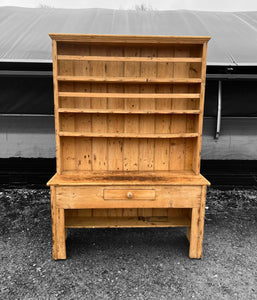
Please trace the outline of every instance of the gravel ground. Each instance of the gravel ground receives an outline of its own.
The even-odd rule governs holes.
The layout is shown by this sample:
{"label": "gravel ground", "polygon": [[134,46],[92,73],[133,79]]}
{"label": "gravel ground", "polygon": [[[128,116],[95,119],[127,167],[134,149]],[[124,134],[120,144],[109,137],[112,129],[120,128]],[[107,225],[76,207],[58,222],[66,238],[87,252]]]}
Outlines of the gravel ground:
{"label": "gravel ground", "polygon": [[4,188],[0,190],[0,251],[1,255],[0,276],[0,299],[257,299],[257,190],[253,188],[245,189],[236,188],[228,190],[213,188],[208,189],[203,254],[202,260],[192,260],[188,258],[189,246],[185,236],[185,228],[119,229],[101,229],[69,230],[69,237],[67,241],[67,261],[53,261],[51,257],[51,236],[50,195],[48,189],[14,188]]}

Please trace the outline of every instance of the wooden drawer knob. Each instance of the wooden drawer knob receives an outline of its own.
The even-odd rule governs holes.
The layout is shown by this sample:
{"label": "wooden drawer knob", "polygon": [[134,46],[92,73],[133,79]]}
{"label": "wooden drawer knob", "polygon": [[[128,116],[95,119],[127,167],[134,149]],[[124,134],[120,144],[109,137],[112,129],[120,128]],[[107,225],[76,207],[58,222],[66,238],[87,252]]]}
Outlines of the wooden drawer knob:
{"label": "wooden drawer knob", "polygon": [[127,198],[130,199],[133,197],[133,193],[132,192],[128,192],[127,194]]}

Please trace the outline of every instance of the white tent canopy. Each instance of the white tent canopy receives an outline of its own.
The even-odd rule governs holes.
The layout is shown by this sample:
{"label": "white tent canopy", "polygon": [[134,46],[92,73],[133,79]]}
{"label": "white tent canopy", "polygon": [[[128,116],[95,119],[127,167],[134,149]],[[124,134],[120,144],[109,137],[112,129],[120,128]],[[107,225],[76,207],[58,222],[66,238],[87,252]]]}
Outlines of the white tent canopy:
{"label": "white tent canopy", "polygon": [[212,38],[208,46],[208,52],[207,65],[242,66],[257,65],[257,12],[207,12],[182,10],[176,11],[142,11],[102,9],[66,9],[34,8],[0,7],[0,61],[17,62],[51,62],[51,40],[47,33],[75,33],[98,34],[126,34],[130,35],[134,34],[143,35],[186,35],[211,36]]}

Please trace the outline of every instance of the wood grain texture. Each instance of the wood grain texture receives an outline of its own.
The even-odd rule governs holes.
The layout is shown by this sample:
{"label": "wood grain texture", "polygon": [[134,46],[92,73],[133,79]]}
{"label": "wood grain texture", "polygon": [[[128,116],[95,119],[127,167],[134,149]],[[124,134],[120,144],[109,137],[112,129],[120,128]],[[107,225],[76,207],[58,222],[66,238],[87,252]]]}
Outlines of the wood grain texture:
{"label": "wood grain texture", "polygon": [[[92,170],[108,170],[108,164],[107,160],[108,152],[107,138],[103,137],[104,138],[92,138]],[[102,132],[107,132],[107,115],[92,115],[92,133],[96,133],[100,134]],[[100,74],[106,74],[106,66],[104,62],[93,61],[95,62],[91,62],[90,69],[90,74],[94,76],[98,76]],[[107,109],[107,101],[106,97],[96,97],[95,99],[91,99],[91,107],[95,109],[102,108]],[[99,86],[91,86],[92,95],[96,91],[105,94],[107,85],[103,84]],[[104,47],[98,48],[91,46],[91,54],[98,54],[105,55],[107,50]]]}
{"label": "wood grain texture", "polygon": [[148,216],[150,217],[140,217],[98,217],[90,218],[76,217],[78,218],[72,217],[66,217],[66,228],[116,228],[120,227],[124,228],[143,227],[186,227],[190,224],[190,220],[188,218],[184,217],[169,218],[164,216],[156,217]]}
{"label": "wood grain texture", "polygon": [[[152,139],[157,139],[155,138],[162,139],[166,138],[165,139],[169,138],[170,139],[175,138],[173,139],[180,138],[188,138],[197,137],[199,133],[170,133],[168,134],[164,133],[160,134],[150,133],[146,133],[142,132],[138,133],[123,133],[111,132],[107,133],[103,131],[97,132],[80,132],[64,131],[60,131],[58,136],[75,137],[87,137],[104,138],[108,137],[113,138],[131,138]],[[146,151],[148,145],[147,144],[144,150]],[[142,153],[142,159],[144,159],[143,155],[146,153]],[[149,140],[145,142],[149,144]],[[99,141],[101,145],[101,141],[99,140]],[[70,152],[74,150],[69,150]]]}
{"label": "wood grain texture", "polygon": [[205,85],[206,71],[207,49],[207,42],[203,44],[202,52],[203,62],[202,61],[201,76],[203,80],[203,81],[201,85],[200,100],[200,104],[199,108],[201,112],[199,116],[198,127],[199,136],[197,140],[197,144],[195,150],[195,154],[193,168],[193,169],[197,175],[198,174],[200,173],[201,150],[202,134],[203,118],[204,108]]}
{"label": "wood grain texture", "polygon": [[182,186],[184,185],[193,186],[210,185],[210,182],[201,175],[195,175],[193,171],[131,171],[127,172],[119,171],[100,171],[91,171],[73,172],[75,171],[67,172],[62,175],[55,175],[51,178],[47,184],[49,186],[53,185],[56,186],[77,186],[100,185],[113,185],[117,186],[130,185],[142,185],[146,186],[153,185],[169,185]]}
{"label": "wood grain texture", "polygon": [[[117,108],[101,109],[97,109],[77,108],[59,108],[58,111],[60,113],[75,113],[80,114],[84,113],[93,114],[158,114],[184,114],[199,114],[201,110],[177,110],[165,109],[166,105],[163,106],[163,110],[161,103],[158,102],[157,105],[160,109],[161,110],[156,110],[150,109],[146,110],[140,109],[142,110],[121,109]],[[166,121],[162,121],[157,125],[161,126],[166,125]]]}
{"label": "wood grain texture", "polygon": [[58,88],[58,83],[57,78],[58,74],[57,55],[57,42],[53,40],[52,43],[52,47],[53,67],[53,78],[54,98],[54,105],[55,123],[55,127],[56,147],[56,164],[57,174],[61,174],[61,170],[62,164],[61,159],[62,155],[61,150],[60,137],[58,136],[60,123],[59,118],[58,108],[59,108]]}
{"label": "wood grain texture", "polygon": [[[123,155],[123,170],[128,171],[139,170],[139,141],[136,139],[124,139]],[[125,115],[124,118],[124,134],[130,133],[137,134],[139,133],[139,120],[140,120],[138,115],[133,115],[129,116]],[[138,62],[134,62],[130,63],[124,62],[124,77],[136,77],[140,78],[140,65]],[[136,98],[124,98],[124,110],[136,111],[140,110],[140,100]],[[127,56],[137,57],[137,55],[141,55],[141,50],[136,47],[124,48],[124,55]],[[138,94],[140,90],[139,85],[134,86],[128,85],[124,85],[124,92],[128,94],[133,92]]]}
{"label": "wood grain texture", "polygon": [[[139,170],[154,170],[154,158],[155,160],[154,151],[154,147],[155,145],[154,140],[146,139],[139,139]],[[139,132],[143,134],[147,133],[146,134],[155,132],[155,116],[151,115],[139,115]],[[156,79],[157,68],[157,64],[149,64],[141,61],[140,66],[140,77],[150,76]],[[156,103],[154,98],[149,98],[147,99],[140,99],[139,106],[140,104],[140,109],[156,109]],[[156,56],[156,48],[145,48],[141,47],[141,56]],[[148,85],[147,86],[139,87],[141,94],[150,93],[154,93],[155,89],[154,86]]]}
{"label": "wood grain texture", "polygon": [[167,44],[174,43],[183,44],[181,43],[188,44],[201,44],[210,40],[210,36],[159,36],[161,35],[156,36],[142,35],[138,36],[132,35],[112,35],[84,34],[52,33],[48,33],[52,40],[62,41],[77,42],[95,43],[99,43],[114,44],[112,43],[121,44],[133,43],[142,44],[146,43],[151,44]]}
{"label": "wood grain texture", "polygon": [[204,226],[205,213],[206,195],[207,188],[206,186],[202,186],[201,200],[199,216],[198,231],[199,237],[197,247],[197,255],[200,259],[202,256],[202,246],[203,242]]}
{"label": "wood grain texture", "polygon": [[194,57],[171,57],[167,56],[161,57],[131,57],[127,56],[123,57],[115,56],[99,56],[71,55],[58,55],[57,58],[58,60],[62,60],[83,61],[109,61],[136,62],[162,62],[166,63],[173,62],[202,62],[202,58]]}
{"label": "wood grain texture", "polygon": [[[95,92],[90,93],[70,92],[59,92],[58,95],[59,97],[88,98],[103,98],[105,99],[109,97],[110,98],[127,98],[136,99],[140,98],[145,99],[167,99],[165,98],[185,99],[200,98],[200,94],[198,93],[145,93],[105,93],[105,88],[103,88],[101,93]],[[98,91],[102,90],[98,86]],[[93,103],[96,102],[95,99]]]}
{"label": "wood grain texture", "polygon": [[[109,138],[107,144],[108,150],[107,165],[108,163],[107,169],[116,171],[123,170],[123,139],[119,138]],[[124,124],[124,117],[121,115],[113,115],[109,114],[111,115],[107,115],[108,122],[107,127],[109,133],[114,133],[118,134],[123,132]],[[106,62],[105,74],[107,77],[114,74],[117,76],[123,76],[123,63],[115,61],[116,62]],[[108,109],[120,110],[124,109],[124,100],[115,98],[108,98],[107,105]],[[122,93],[124,89],[122,85],[116,84],[118,82],[108,85],[108,92],[113,93]],[[119,48],[115,49],[109,50],[108,54],[116,56],[122,55],[123,51]]]}
{"label": "wood grain texture", "polygon": [[[165,139],[166,140],[156,139],[155,142],[155,163],[154,170],[170,170],[170,146],[171,140]],[[167,134],[171,133],[171,125],[172,117],[171,115],[167,116],[160,116],[156,115],[155,120],[155,133]],[[174,63],[160,63],[156,66],[157,68],[156,74],[157,78],[167,77],[174,79]],[[168,110],[172,108],[172,100],[167,98],[168,99],[156,99],[156,110],[162,111],[164,110]],[[162,56],[173,57],[174,59],[174,49],[169,48],[165,49],[162,48],[157,50],[158,59],[164,57]],[[168,93],[173,92],[173,86],[169,86],[159,85],[157,89],[159,93]]]}
{"label": "wood grain texture", "polygon": [[54,260],[61,259],[66,259],[66,238],[64,214],[64,209],[56,207],[56,188],[52,186],[51,189],[51,202],[52,224],[52,230],[53,250],[52,255]]}
{"label": "wood grain texture", "polygon": [[[131,185],[125,186],[123,192],[121,188],[115,190],[104,186],[99,185],[95,186],[77,186],[74,193],[74,186],[69,186],[57,187],[56,196],[56,208],[75,209],[96,208],[100,209],[109,208],[163,208],[167,207],[174,208],[187,208],[198,207],[200,206],[201,186],[148,186],[146,191],[141,187],[141,191],[139,191],[140,187],[132,186]],[[126,196],[129,191],[136,197],[129,199]],[[110,199],[110,195],[114,195],[112,199]]]}
{"label": "wood grain texture", "polygon": [[59,81],[67,81],[94,82],[101,82],[120,83],[172,83],[201,83],[201,79],[199,78],[166,78],[142,77],[122,77],[116,76],[114,77],[108,76],[107,73],[105,77],[98,76],[94,77],[90,76],[58,76],[57,79]]}
{"label": "wood grain texture", "polygon": [[200,258],[202,254],[206,186],[210,184],[200,173],[200,159],[207,46],[208,37],[144,36],[60,34],[49,34],[53,40],[53,64],[57,161],[57,174],[47,183],[51,188],[53,247],[53,259],[66,259],[65,238],[65,228],[142,227],[164,227],[183,226],[188,228],[187,237],[190,242],[189,257]]}
{"label": "wood grain texture", "polygon": [[[187,142],[183,139],[177,141],[177,143],[171,147],[172,152],[171,153],[171,158],[170,160],[171,168],[175,170],[185,170],[186,143]],[[186,120],[185,116],[176,115],[172,117],[171,132],[186,132]],[[189,62],[185,62],[180,64],[176,63],[174,65],[174,69],[173,74],[174,78],[188,77],[189,71]],[[188,100],[184,98],[180,99],[174,99],[172,106],[173,109],[186,109]],[[189,50],[178,47],[174,52],[174,56],[179,57],[189,56]],[[173,91],[175,93],[188,93],[188,87],[189,86],[185,85],[174,86]]]}
{"label": "wood grain texture", "polygon": [[189,233],[190,240],[190,244],[189,257],[192,258],[198,258],[198,259],[202,257],[202,245],[203,241],[204,221],[205,211],[206,191],[206,186],[202,186],[200,207],[196,208],[192,208],[191,226],[190,235]]}
{"label": "wood grain texture", "polygon": [[[84,138],[79,141],[75,138],[75,170],[92,170],[92,138]],[[92,119],[91,115],[83,115],[73,115],[74,119],[75,127],[75,132],[82,132],[80,131],[86,132],[91,131],[92,127]],[[90,75],[90,63],[87,61],[72,61],[73,73],[73,77],[80,75],[86,76]],[[89,99],[77,98],[74,103],[74,107],[78,109],[82,107],[86,109],[91,109],[91,100]],[[73,88],[74,92],[82,92],[86,90],[91,92],[91,88],[89,85],[81,86],[73,84]],[[90,54],[90,48],[86,45],[83,50],[83,54],[84,53]]]}

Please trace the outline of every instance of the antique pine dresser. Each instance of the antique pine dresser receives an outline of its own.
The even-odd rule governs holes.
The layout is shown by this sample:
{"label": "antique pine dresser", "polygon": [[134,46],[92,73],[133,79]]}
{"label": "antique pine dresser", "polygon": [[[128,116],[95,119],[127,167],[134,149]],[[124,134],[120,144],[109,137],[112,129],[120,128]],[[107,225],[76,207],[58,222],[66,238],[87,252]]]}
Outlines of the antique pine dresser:
{"label": "antique pine dresser", "polygon": [[210,183],[200,174],[200,163],[206,68],[207,43],[210,37],[143,36],[64,34],[49,34],[52,39],[56,145],[57,172],[48,183],[51,190],[52,225],[53,243],[53,259],[66,259],[66,228],[137,227],[187,227],[187,237],[189,241],[189,258],[198,258],[202,257],[202,246],[205,208],[206,188]]}

